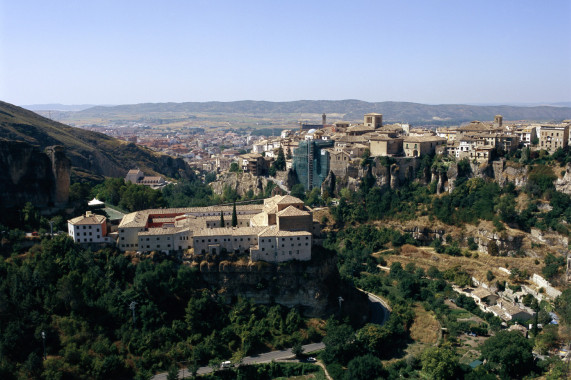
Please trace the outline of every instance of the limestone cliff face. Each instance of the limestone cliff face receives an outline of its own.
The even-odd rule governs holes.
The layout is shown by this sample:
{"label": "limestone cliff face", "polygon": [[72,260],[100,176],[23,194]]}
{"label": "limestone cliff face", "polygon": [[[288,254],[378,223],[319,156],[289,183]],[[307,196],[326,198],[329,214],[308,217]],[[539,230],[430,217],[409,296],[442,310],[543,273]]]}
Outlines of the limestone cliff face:
{"label": "limestone cliff face", "polygon": [[68,202],[70,185],[71,167],[71,161],[65,154],[65,149],[61,146],[54,146],[52,147],[48,147],[45,151],[50,159],[52,166],[52,171],[54,178],[55,184],[53,191],[53,199],[56,206],[63,206]]}
{"label": "limestone cliff face", "polygon": [[555,186],[558,191],[571,195],[571,163],[568,163],[565,168],[565,172],[562,178],[557,179],[555,182]]}
{"label": "limestone cliff face", "polygon": [[241,296],[251,299],[257,303],[266,304],[277,303],[289,307],[299,307],[306,316],[315,317],[324,315],[330,312],[335,306],[338,295],[339,278],[335,257],[331,257],[321,260],[315,260],[311,262],[299,262],[295,261],[277,265],[259,261],[246,264],[224,261],[217,263],[202,262],[199,266],[203,280],[211,286],[218,289],[220,294],[232,297]]}
{"label": "limestone cliff face", "polygon": [[217,181],[211,183],[211,186],[215,194],[222,194],[225,187],[229,187],[237,192],[238,196],[243,196],[247,194],[248,191],[252,190],[253,194],[257,195],[263,192],[269,181],[263,177],[259,177],[255,176],[250,173],[231,173],[224,173],[219,176]]}
{"label": "limestone cliff face", "polygon": [[48,147],[45,152],[32,145],[22,142],[2,140],[0,146],[0,194],[0,205],[5,208],[20,206],[29,201],[36,206],[60,206],[67,203],[69,195],[70,173],[70,161],[66,156],[62,147]]}

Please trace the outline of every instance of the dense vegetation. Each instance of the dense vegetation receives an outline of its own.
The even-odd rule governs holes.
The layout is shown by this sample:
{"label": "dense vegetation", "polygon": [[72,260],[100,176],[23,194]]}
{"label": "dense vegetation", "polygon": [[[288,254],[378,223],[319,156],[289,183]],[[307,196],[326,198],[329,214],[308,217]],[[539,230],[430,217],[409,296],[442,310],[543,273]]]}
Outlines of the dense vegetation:
{"label": "dense vegetation", "polygon": [[[486,379],[530,376],[546,373],[549,380],[565,377],[565,363],[555,358],[542,361],[533,361],[532,348],[544,353],[550,348],[556,347],[559,337],[557,326],[547,326],[540,333],[535,326],[530,332],[533,338],[528,340],[518,332],[501,332],[501,320],[491,313],[483,313],[473,299],[452,291],[451,283],[461,286],[471,285],[471,277],[458,266],[442,272],[432,266],[426,271],[410,263],[404,267],[397,261],[392,264],[389,272],[379,271],[377,265],[386,265],[383,256],[371,257],[371,252],[392,246],[399,247],[407,237],[387,228],[376,228],[369,225],[362,225],[345,229],[338,234],[330,234],[324,245],[338,251],[340,272],[345,279],[354,282],[356,286],[382,296],[388,300],[393,308],[393,313],[385,326],[368,325],[355,331],[351,326],[330,320],[327,326],[326,349],[322,356],[331,375],[336,379],[362,378],[350,370],[352,361],[358,360],[359,366],[388,379],[428,377],[445,379],[449,378]],[[411,355],[388,366],[384,367],[371,358],[399,358],[410,342],[409,330],[414,317],[414,305],[420,305],[434,315],[446,332],[438,347],[429,348],[418,357]],[[459,363],[457,349],[460,335],[464,333],[490,337],[481,349],[481,359],[487,359],[487,364],[474,370],[468,366]],[[567,327],[571,320],[571,289],[566,289],[556,303],[556,309]],[[532,298],[523,302],[540,312],[533,323],[548,324],[552,319],[543,308],[550,308],[546,302],[540,305]],[[451,300],[461,311],[452,309],[446,300]],[[398,252],[386,249],[384,255]],[[474,317],[465,319],[466,314]],[[483,322],[472,318],[480,318]]]}
{"label": "dense vegetation", "polygon": [[[26,254],[0,258],[0,377],[4,379],[19,378],[128,378],[145,378],[152,372],[183,362],[199,365],[220,361],[274,348],[283,348],[297,343],[321,340],[320,331],[308,326],[296,309],[287,309],[278,305],[271,306],[255,305],[243,298],[231,305],[206,288],[196,270],[168,257],[156,256],[134,264],[129,257],[109,249],[96,252],[82,249],[66,236],[57,236],[53,240],[45,239]],[[46,335],[47,362],[42,363],[42,330]],[[134,314],[129,307],[135,301]]]}
{"label": "dense vegetation", "polygon": [[[410,220],[420,216],[427,216],[449,225],[461,226],[467,223],[476,224],[481,220],[493,221],[497,229],[501,231],[505,224],[528,232],[533,226],[543,230],[550,228],[564,235],[568,235],[571,221],[571,196],[555,190],[553,182],[556,177],[551,166],[545,166],[546,158],[531,167],[527,186],[519,191],[511,182],[502,187],[493,181],[471,176],[469,163],[465,160],[458,161],[458,176],[454,183],[453,192],[436,195],[436,183],[425,186],[418,182],[408,182],[396,190],[377,186],[370,177],[363,177],[359,191],[351,192],[345,189],[340,192],[340,198],[338,206],[332,208],[332,214],[337,224],[341,226],[348,223],[360,223],[372,220],[381,220],[388,217],[399,220]],[[551,161],[563,164],[570,160],[569,150],[559,150],[551,156],[547,156]],[[426,156],[421,165],[420,172],[424,166],[438,169],[445,164],[439,158]],[[526,208],[519,208],[516,200],[521,191],[527,195],[528,200]],[[552,210],[541,212],[538,207],[547,202]]]}

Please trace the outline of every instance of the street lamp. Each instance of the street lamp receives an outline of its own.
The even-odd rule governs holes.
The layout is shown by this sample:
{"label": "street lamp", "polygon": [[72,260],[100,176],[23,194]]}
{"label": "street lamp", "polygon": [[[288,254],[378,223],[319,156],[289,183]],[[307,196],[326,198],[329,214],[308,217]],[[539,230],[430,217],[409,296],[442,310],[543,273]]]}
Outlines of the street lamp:
{"label": "street lamp", "polygon": [[48,359],[47,358],[46,351],[46,335],[45,331],[42,331],[41,334],[43,342],[43,352],[44,360]]}
{"label": "street lamp", "polygon": [[50,227],[50,234],[52,240],[53,238],[53,225],[54,221],[52,220],[49,221]]}
{"label": "street lamp", "polygon": [[129,307],[132,311],[132,317],[134,326],[135,324],[135,319],[136,321],[135,312],[135,307],[137,303],[138,302],[132,301],[129,306]]}

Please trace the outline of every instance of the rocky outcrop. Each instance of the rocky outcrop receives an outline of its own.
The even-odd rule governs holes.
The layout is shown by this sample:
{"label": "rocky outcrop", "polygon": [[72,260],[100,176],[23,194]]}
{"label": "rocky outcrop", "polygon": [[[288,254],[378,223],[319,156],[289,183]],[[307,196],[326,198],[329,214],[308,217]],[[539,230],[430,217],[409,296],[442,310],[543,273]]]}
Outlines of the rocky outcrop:
{"label": "rocky outcrop", "polygon": [[571,163],[567,163],[563,177],[556,180],[555,182],[555,186],[556,190],[564,193],[567,194],[571,195]]}
{"label": "rocky outcrop", "polygon": [[457,163],[454,162],[450,163],[450,164],[446,173],[446,175],[448,179],[448,190],[451,194],[454,189],[454,183],[456,180],[458,176],[458,167]]}
{"label": "rocky outcrop", "polygon": [[217,181],[210,183],[214,193],[221,195],[226,187],[236,191],[238,195],[242,197],[247,195],[250,190],[253,195],[261,195],[268,184],[268,179],[264,177],[255,176],[250,173],[232,173],[228,172],[220,175]]}
{"label": "rocky outcrop", "polygon": [[70,162],[65,153],[63,147],[58,146],[46,148],[45,153],[36,147],[24,142],[2,140],[0,144],[0,184],[0,205],[4,208],[19,207],[27,202],[31,202],[35,207],[58,206],[64,205],[67,201],[69,196],[70,172]]}
{"label": "rocky outcrop", "polygon": [[438,229],[433,227],[425,226],[419,225],[421,226],[411,226],[403,228],[403,232],[411,234],[414,239],[427,245],[435,239],[437,238],[443,240],[447,230],[442,229]]}
{"label": "rocky outcrop", "polygon": [[512,162],[507,163],[502,161],[502,164],[496,164],[494,167],[494,178],[502,187],[505,183],[510,182],[514,184],[516,188],[522,188],[527,186],[528,180],[528,175],[529,171],[527,166],[520,164]]}
{"label": "rocky outcrop", "polygon": [[526,234],[520,231],[513,230],[509,231],[504,231],[500,233],[493,231],[491,231],[481,225],[477,229],[473,240],[478,244],[478,251],[485,253],[488,251],[488,243],[493,240],[495,241],[501,254],[510,255],[514,254],[522,248],[524,239]]}
{"label": "rocky outcrop", "polygon": [[45,151],[50,159],[52,166],[52,172],[54,177],[55,185],[53,191],[53,197],[55,205],[60,207],[65,205],[68,201],[69,197],[70,182],[71,174],[71,162],[65,154],[64,148],[61,146],[54,146],[52,147],[48,147]]}
{"label": "rocky outcrop", "polygon": [[272,264],[261,261],[245,263],[222,261],[218,263],[202,261],[199,266],[202,279],[212,287],[218,289],[218,293],[232,298],[239,296],[249,298],[256,303],[267,304],[277,303],[289,307],[298,307],[306,316],[313,317],[323,316],[333,311],[337,305],[337,299],[342,292],[339,288],[339,275],[337,269],[335,255],[308,262],[293,261],[280,264]]}

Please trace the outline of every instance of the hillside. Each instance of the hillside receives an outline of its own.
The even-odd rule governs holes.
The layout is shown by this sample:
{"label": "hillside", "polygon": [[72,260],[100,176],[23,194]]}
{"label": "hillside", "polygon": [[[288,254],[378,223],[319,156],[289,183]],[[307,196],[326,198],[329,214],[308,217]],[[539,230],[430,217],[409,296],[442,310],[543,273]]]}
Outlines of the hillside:
{"label": "hillside", "polygon": [[123,177],[129,169],[137,167],[149,174],[160,174],[170,177],[175,177],[190,170],[182,160],[159,154],[131,143],[126,143],[100,133],[83,130],[53,121],[28,110],[0,101],[0,137],[8,141],[17,141],[27,143],[42,150],[49,146],[58,145],[64,146],[66,154],[71,161],[72,173],[72,178],[81,178],[97,179],[105,176],[116,177]]}
{"label": "hillside", "polygon": [[191,113],[261,115],[278,115],[295,120],[302,114],[322,115],[321,113],[341,115],[344,120],[353,121],[361,120],[365,113],[374,112],[382,113],[386,122],[407,122],[417,124],[431,124],[446,125],[457,124],[474,120],[492,120],[494,115],[499,114],[503,115],[505,120],[557,121],[571,118],[571,107],[538,106],[530,107],[504,106],[481,106],[454,104],[430,105],[407,102],[368,102],[357,100],[339,100],[335,101],[321,100],[302,100],[286,102],[251,101],[217,102],[153,103],[113,106],[109,107],[101,106],[94,107],[74,113],[73,120],[85,119],[102,118],[107,120],[132,118],[139,115],[162,114],[176,114],[187,115]]}

